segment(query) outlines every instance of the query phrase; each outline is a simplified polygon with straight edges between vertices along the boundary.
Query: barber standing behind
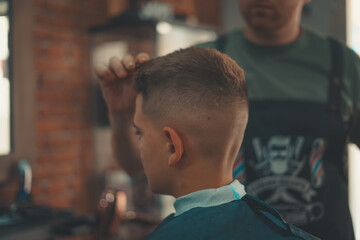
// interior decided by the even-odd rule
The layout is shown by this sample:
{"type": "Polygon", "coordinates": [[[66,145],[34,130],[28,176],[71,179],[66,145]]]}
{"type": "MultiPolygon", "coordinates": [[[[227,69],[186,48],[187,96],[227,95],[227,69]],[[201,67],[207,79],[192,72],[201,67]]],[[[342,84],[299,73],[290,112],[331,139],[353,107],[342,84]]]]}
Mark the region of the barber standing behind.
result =
{"type": "MultiPolygon", "coordinates": [[[[247,192],[266,201],[276,208],[286,220],[323,239],[346,240],[354,238],[348,203],[347,180],[343,165],[346,154],[346,144],[351,141],[360,146],[360,127],[358,115],[360,114],[360,60],[354,52],[332,40],[325,39],[301,27],[300,23],[302,7],[311,0],[239,0],[240,9],[246,23],[242,30],[233,31],[213,42],[203,44],[199,46],[216,48],[232,57],[245,71],[249,89],[250,111],[249,123],[243,144],[234,167],[234,177],[242,181],[246,186],[247,192]]],[[[97,71],[104,96],[109,108],[113,134],[114,152],[121,165],[134,178],[144,175],[131,126],[135,94],[128,82],[135,69],[135,64],[146,62],[150,57],[143,53],[135,57],[128,55],[121,60],[115,57],[110,59],[109,67],[98,68],[97,71]]]]}

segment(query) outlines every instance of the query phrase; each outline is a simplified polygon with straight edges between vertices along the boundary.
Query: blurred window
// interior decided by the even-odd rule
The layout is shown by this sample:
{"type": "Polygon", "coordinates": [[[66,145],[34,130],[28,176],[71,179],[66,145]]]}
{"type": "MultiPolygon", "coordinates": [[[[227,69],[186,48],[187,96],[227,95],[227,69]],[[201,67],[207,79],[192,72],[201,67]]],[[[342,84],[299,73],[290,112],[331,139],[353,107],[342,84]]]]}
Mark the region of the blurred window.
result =
{"type": "Polygon", "coordinates": [[[11,150],[11,101],[11,85],[10,62],[9,38],[10,34],[10,18],[9,14],[10,4],[10,0],[0,0],[0,155],[6,155],[10,154],[11,150]]]}
{"type": "Polygon", "coordinates": [[[360,55],[360,15],[358,12],[360,9],[360,1],[358,0],[347,0],[346,4],[347,6],[347,40],[348,44],[356,53],[360,55]]]}
{"type": "Polygon", "coordinates": [[[213,30],[196,27],[192,27],[173,24],[166,22],[159,22],[156,27],[156,31],[158,32],[156,47],[157,51],[157,56],[162,56],[172,52],[181,48],[184,48],[192,46],[198,43],[206,42],[215,40],[217,36],[213,30]]]}

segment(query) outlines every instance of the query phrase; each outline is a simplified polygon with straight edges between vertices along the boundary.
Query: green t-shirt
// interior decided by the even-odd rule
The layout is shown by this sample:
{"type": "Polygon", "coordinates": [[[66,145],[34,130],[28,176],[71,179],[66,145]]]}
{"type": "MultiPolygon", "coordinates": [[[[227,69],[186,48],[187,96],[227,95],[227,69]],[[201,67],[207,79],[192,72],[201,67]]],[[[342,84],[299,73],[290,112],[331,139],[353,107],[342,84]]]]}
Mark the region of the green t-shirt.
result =
{"type": "MultiPolygon", "coordinates": [[[[247,40],[244,36],[242,30],[235,30],[227,34],[226,42],[223,52],[227,54],[232,58],[245,70],[245,74],[249,90],[249,100],[293,100],[297,101],[326,103],[328,99],[328,94],[329,76],[331,72],[331,61],[330,44],[328,40],[319,36],[314,33],[304,29],[301,36],[294,42],[286,45],[276,46],[263,46],[255,44],[247,40]]],[[[350,117],[360,113],[360,59],[354,52],[343,45],[344,59],[344,70],[342,94],[342,114],[344,122],[349,122],[350,117]]],[[[203,47],[216,48],[216,42],[207,42],[196,46],[203,47]]],[[[356,129],[357,133],[353,140],[360,147],[360,129],[356,129]]]]}

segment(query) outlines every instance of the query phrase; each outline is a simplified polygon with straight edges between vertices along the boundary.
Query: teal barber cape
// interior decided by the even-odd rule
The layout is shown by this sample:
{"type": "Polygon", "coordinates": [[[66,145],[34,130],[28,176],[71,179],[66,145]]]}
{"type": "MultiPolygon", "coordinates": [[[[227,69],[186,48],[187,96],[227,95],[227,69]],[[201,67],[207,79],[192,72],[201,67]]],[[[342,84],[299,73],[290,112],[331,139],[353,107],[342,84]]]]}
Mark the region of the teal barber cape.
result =
{"type": "Polygon", "coordinates": [[[263,239],[270,240],[285,240],[296,239],[313,240],[317,238],[284,221],[280,216],[276,210],[264,202],[252,196],[245,193],[242,185],[236,180],[232,184],[216,189],[208,189],[192,193],[187,196],[177,199],[174,204],[177,213],[170,215],[162,221],[155,231],[146,238],[148,240],[160,240],[164,239],[175,240],[201,239],[214,240],[230,240],[234,239],[247,240],[259,240],[263,239]]]}

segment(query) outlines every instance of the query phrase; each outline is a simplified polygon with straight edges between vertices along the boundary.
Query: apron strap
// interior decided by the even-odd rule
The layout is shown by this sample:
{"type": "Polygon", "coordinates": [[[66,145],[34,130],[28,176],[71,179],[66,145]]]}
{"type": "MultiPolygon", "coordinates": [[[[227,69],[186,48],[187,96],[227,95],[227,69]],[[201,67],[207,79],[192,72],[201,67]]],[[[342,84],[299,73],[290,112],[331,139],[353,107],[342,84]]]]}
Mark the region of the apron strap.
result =
{"type": "Polygon", "coordinates": [[[341,107],[341,91],[343,84],[343,74],[344,70],[343,51],[341,44],[335,40],[331,38],[327,38],[330,44],[331,56],[331,71],[329,81],[328,110],[335,113],[340,113],[341,107]]]}
{"type": "MultiPolygon", "coordinates": [[[[333,113],[337,114],[342,117],[341,114],[341,102],[342,104],[341,96],[341,92],[343,85],[344,63],[344,55],[342,45],[337,41],[329,37],[328,40],[330,44],[331,56],[331,72],[329,80],[329,87],[328,106],[328,110],[333,113]]],[[[345,143],[343,147],[343,155],[341,159],[337,162],[341,170],[341,173],[346,183],[348,183],[348,153],[347,144],[350,138],[347,138],[345,143]]],[[[347,131],[349,131],[348,124],[345,124],[347,131]]]]}

